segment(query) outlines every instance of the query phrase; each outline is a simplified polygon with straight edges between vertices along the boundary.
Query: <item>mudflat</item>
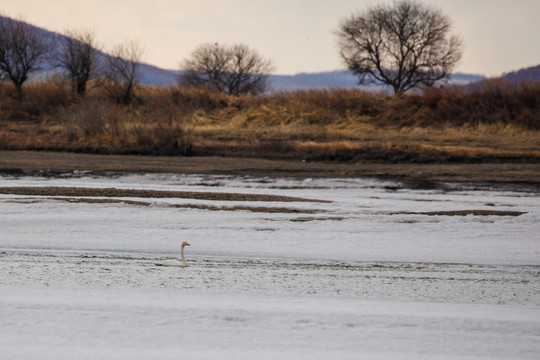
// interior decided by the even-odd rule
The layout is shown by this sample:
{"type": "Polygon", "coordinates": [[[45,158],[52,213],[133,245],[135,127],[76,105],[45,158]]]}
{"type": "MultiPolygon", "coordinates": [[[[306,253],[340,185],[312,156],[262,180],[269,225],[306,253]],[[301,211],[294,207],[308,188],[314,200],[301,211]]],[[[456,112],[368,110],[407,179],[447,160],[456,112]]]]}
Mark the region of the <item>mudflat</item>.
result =
{"type": "Polygon", "coordinates": [[[128,172],[141,173],[225,174],[230,175],[250,175],[254,176],[314,178],[351,177],[370,177],[418,181],[481,182],[540,184],[540,163],[486,163],[464,164],[434,163],[426,164],[404,163],[358,163],[312,162],[233,157],[202,157],[111,155],[43,151],[0,151],[0,173],[59,173],[73,171],[107,172],[118,173],[128,172]]]}

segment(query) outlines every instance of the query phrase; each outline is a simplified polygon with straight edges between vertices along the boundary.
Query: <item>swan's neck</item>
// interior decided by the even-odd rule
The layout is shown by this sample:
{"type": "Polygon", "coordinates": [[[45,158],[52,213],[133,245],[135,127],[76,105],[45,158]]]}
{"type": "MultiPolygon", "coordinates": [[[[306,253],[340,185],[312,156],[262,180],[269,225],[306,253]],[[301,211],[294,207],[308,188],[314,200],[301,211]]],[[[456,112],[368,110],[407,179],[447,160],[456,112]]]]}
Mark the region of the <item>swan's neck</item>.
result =
{"type": "Polygon", "coordinates": [[[182,246],[181,249],[181,259],[184,265],[187,265],[187,263],[184,256],[184,250],[185,246],[182,246]]]}

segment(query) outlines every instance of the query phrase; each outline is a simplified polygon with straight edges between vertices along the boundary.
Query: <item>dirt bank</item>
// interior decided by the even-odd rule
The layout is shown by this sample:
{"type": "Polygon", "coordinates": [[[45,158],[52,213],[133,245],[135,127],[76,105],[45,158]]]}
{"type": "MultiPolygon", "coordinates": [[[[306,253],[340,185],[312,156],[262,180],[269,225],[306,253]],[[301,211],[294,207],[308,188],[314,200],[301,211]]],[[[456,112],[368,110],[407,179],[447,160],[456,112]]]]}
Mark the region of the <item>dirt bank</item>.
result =
{"type": "Polygon", "coordinates": [[[371,177],[417,181],[482,182],[540,184],[540,163],[498,163],[476,164],[410,164],[336,163],[269,160],[250,158],[188,157],[139,156],[123,155],[107,155],[55,152],[19,151],[0,151],[0,173],[51,174],[75,171],[109,172],[164,173],[208,174],[252,175],[257,176],[282,177],[371,177]]]}
{"type": "Polygon", "coordinates": [[[308,199],[296,197],[260,194],[225,193],[221,192],[202,192],[180,191],[147,190],[133,189],[101,188],[61,187],[49,186],[45,187],[0,187],[0,194],[9,194],[31,196],[56,196],[79,197],[125,197],[148,198],[177,198],[201,200],[224,201],[238,201],[253,202],[257,201],[264,202],[328,202],[328,201],[308,199]]]}

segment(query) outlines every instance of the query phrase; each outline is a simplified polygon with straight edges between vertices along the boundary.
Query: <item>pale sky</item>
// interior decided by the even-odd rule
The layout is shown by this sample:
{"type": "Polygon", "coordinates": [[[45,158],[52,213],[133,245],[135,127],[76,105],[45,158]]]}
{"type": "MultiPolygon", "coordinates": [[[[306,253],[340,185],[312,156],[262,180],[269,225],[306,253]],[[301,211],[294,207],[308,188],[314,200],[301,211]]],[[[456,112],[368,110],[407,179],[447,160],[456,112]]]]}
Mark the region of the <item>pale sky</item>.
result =
{"type": "MultiPolygon", "coordinates": [[[[52,31],[87,29],[94,31],[98,40],[107,47],[114,43],[126,40],[136,40],[145,50],[143,61],[167,69],[178,69],[180,63],[198,45],[205,42],[234,43],[245,43],[274,62],[276,74],[290,74],[344,69],[338,53],[335,31],[344,17],[373,5],[391,0],[109,0],[0,0],[0,12],[10,17],[22,17],[29,22],[52,31]]],[[[492,76],[540,64],[540,0],[423,0],[422,2],[439,8],[454,22],[453,32],[461,36],[465,45],[462,59],[455,71],[492,76]]]]}

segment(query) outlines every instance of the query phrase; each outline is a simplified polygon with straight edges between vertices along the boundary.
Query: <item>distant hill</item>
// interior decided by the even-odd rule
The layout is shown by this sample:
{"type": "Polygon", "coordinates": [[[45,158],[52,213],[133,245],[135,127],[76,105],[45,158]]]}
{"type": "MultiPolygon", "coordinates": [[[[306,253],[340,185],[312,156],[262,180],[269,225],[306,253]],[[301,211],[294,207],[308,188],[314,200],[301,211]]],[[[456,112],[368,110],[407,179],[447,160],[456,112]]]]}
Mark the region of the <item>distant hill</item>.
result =
{"type": "Polygon", "coordinates": [[[504,74],[502,78],[513,82],[528,81],[540,81],[540,65],[531,67],[525,68],[512,72],[504,74]]]}
{"type": "Polygon", "coordinates": [[[347,88],[358,87],[358,78],[348,71],[331,71],[329,72],[307,73],[301,73],[293,75],[270,75],[269,79],[272,84],[272,89],[275,91],[287,91],[305,89],[315,89],[336,87],[343,88],[347,88]]]}
{"type": "MultiPolygon", "coordinates": [[[[345,70],[332,71],[312,73],[303,73],[292,75],[269,75],[271,86],[270,92],[292,91],[314,89],[347,88],[360,88],[370,91],[381,91],[385,86],[375,84],[363,85],[358,85],[358,78],[350,72],[345,70]]],[[[149,84],[167,86],[176,84],[180,71],[166,70],[150,65],[145,64],[141,67],[142,83],[149,84]]],[[[450,83],[461,84],[467,84],[477,82],[483,80],[484,76],[459,73],[450,76],[450,83]]]]}
{"type": "MultiPolygon", "coordinates": [[[[271,75],[272,91],[287,91],[311,89],[336,88],[361,88],[367,90],[382,90],[385,86],[372,84],[368,85],[359,85],[357,77],[352,72],[345,70],[314,73],[304,73],[293,75],[271,75]]],[[[456,84],[467,84],[483,80],[485,76],[457,73],[450,76],[449,82],[456,84]]]]}
{"type": "Polygon", "coordinates": [[[163,69],[152,65],[143,63],[140,68],[141,78],[141,83],[150,85],[163,86],[175,85],[178,83],[178,79],[179,71],[163,69]]]}
{"type": "MultiPolygon", "coordinates": [[[[301,73],[293,75],[270,75],[271,89],[272,92],[312,89],[345,88],[358,88],[358,78],[350,72],[345,70],[332,71],[313,73],[301,73]]],[[[163,69],[149,64],[141,63],[140,71],[142,84],[147,84],[161,86],[173,85],[177,83],[179,71],[163,69]]],[[[467,84],[483,80],[484,76],[458,73],[451,76],[450,82],[458,84],[467,84]]],[[[36,72],[30,75],[34,81],[41,81],[47,78],[53,73],[58,72],[49,65],[45,65],[42,70],[36,72]]],[[[61,41],[62,37],[57,33],[53,32],[31,25],[47,37],[51,37],[61,41]]],[[[361,89],[377,91],[384,89],[384,86],[371,84],[372,85],[361,85],[361,89]]],[[[540,76],[540,67],[536,67],[537,77],[540,76]]],[[[101,56],[106,57],[110,55],[100,51],[101,56]]]]}

